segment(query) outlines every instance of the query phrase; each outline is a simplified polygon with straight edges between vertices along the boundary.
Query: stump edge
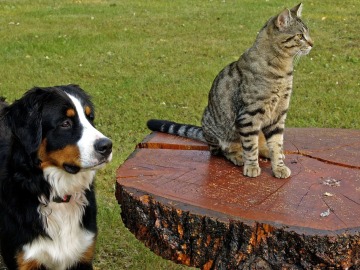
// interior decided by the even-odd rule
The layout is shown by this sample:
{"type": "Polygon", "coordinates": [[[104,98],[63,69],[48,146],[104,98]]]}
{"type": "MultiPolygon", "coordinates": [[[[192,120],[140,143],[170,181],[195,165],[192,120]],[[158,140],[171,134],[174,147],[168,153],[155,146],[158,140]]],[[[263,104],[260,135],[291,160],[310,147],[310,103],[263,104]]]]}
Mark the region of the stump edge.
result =
{"type": "Polygon", "coordinates": [[[233,219],[229,216],[223,216],[219,213],[209,210],[204,216],[204,209],[163,198],[133,188],[121,186],[117,182],[116,196],[121,207],[121,217],[126,227],[142,242],[156,254],[164,258],[184,265],[198,267],[202,269],[242,269],[246,266],[260,266],[264,269],[281,269],[288,266],[292,269],[321,269],[325,267],[334,267],[340,269],[354,269],[360,265],[360,235],[359,230],[355,229],[352,235],[349,231],[334,232],[329,235],[321,234],[313,230],[309,231],[294,231],[293,228],[279,227],[274,224],[251,222],[245,220],[233,219]]]}

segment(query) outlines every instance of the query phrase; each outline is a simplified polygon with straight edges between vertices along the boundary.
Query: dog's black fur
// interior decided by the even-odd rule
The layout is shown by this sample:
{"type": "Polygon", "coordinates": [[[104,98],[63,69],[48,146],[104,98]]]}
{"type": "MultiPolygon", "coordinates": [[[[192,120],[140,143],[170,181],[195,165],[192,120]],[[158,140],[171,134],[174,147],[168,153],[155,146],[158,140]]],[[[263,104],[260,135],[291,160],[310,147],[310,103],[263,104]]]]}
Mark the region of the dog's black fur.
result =
{"type": "MultiPolygon", "coordinates": [[[[66,120],[66,110],[74,107],[69,98],[69,93],[91,109],[91,114],[87,115],[89,121],[93,126],[93,113],[94,109],[88,95],[76,85],[53,87],[41,88],[37,87],[30,90],[20,99],[10,105],[5,102],[4,98],[0,98],[0,241],[2,254],[5,262],[9,269],[51,269],[51,266],[44,264],[41,260],[33,259],[26,260],[23,249],[25,245],[30,245],[40,237],[51,239],[47,232],[47,225],[39,211],[41,204],[40,198],[45,198],[46,203],[56,203],[51,195],[53,188],[44,176],[42,161],[38,154],[42,143],[46,140],[46,152],[60,151],[68,145],[75,145],[82,135],[82,125],[76,117],[71,116],[71,129],[59,127],[59,122],[66,120]]],[[[84,211],[79,224],[82,230],[88,231],[96,235],[97,230],[96,221],[96,204],[93,184],[90,180],[89,189],[84,190],[84,194],[88,203],[84,207],[84,211]]],[[[90,247],[86,254],[65,269],[92,269],[92,263],[93,251],[90,247]]],[[[67,164],[61,165],[50,165],[64,171],[64,175],[76,175],[80,169],[79,164],[67,164]]],[[[111,152],[111,140],[107,146],[106,156],[111,152]]],[[[64,246],[64,251],[68,246],[64,246]]]]}

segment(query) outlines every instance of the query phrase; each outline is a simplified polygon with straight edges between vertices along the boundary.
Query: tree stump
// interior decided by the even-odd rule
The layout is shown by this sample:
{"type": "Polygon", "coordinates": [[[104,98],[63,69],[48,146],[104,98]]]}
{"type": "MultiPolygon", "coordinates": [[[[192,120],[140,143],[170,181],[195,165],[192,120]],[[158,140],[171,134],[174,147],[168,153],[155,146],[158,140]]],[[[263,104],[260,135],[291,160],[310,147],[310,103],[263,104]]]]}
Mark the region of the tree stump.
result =
{"type": "Polygon", "coordinates": [[[211,156],[206,145],[195,141],[161,133],[153,133],[140,143],[132,154],[117,171],[116,197],[121,207],[121,216],[127,228],[141,241],[155,253],[174,262],[205,269],[360,269],[360,130],[324,129],[309,129],[287,128],[285,135],[285,143],[286,163],[293,172],[289,179],[277,179],[272,176],[270,161],[260,159],[261,175],[255,179],[242,176],[242,167],[237,167],[223,157],[211,156]]]}

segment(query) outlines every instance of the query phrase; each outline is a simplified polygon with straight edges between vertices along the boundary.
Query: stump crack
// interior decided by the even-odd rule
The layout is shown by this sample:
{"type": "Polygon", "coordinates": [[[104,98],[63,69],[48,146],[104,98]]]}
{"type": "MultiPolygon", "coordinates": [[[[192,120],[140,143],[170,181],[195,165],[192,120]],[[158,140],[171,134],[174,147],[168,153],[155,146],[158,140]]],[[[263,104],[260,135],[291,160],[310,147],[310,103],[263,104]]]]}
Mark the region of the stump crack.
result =
{"type": "Polygon", "coordinates": [[[322,200],[330,210],[335,216],[338,220],[346,226],[347,226],[347,223],[342,220],[337,214],[333,208],[328,204],[324,198],[322,198],[322,200]]]}
{"type": "Polygon", "coordinates": [[[297,207],[298,209],[306,196],[307,196],[311,189],[315,184],[311,184],[308,188],[306,192],[301,198],[298,204],[297,203],[297,207]]]}
{"type": "Polygon", "coordinates": [[[345,195],[346,194],[341,193],[341,195],[342,195],[347,199],[360,206],[360,203],[359,203],[345,195]]]}
{"type": "Polygon", "coordinates": [[[300,151],[284,151],[285,154],[292,154],[299,155],[313,159],[317,160],[321,162],[337,166],[348,168],[356,169],[360,169],[360,166],[345,164],[333,161],[318,157],[313,156],[310,154],[300,151]]]}

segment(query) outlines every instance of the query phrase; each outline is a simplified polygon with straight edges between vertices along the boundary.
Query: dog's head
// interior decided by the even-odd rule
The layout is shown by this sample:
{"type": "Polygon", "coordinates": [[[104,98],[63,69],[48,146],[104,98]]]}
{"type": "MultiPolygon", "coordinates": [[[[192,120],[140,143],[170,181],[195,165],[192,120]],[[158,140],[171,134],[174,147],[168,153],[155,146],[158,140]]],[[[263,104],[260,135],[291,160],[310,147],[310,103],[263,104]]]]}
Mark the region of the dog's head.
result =
{"type": "Polygon", "coordinates": [[[94,127],[94,107],[90,100],[89,96],[79,87],[75,85],[69,85],[65,86],[60,86],[44,88],[34,88],[30,90],[21,98],[5,109],[5,114],[7,121],[10,126],[16,144],[43,170],[49,167],[56,167],[71,174],[76,174],[80,171],[91,170],[95,170],[111,160],[112,156],[112,142],[94,127]]]}

